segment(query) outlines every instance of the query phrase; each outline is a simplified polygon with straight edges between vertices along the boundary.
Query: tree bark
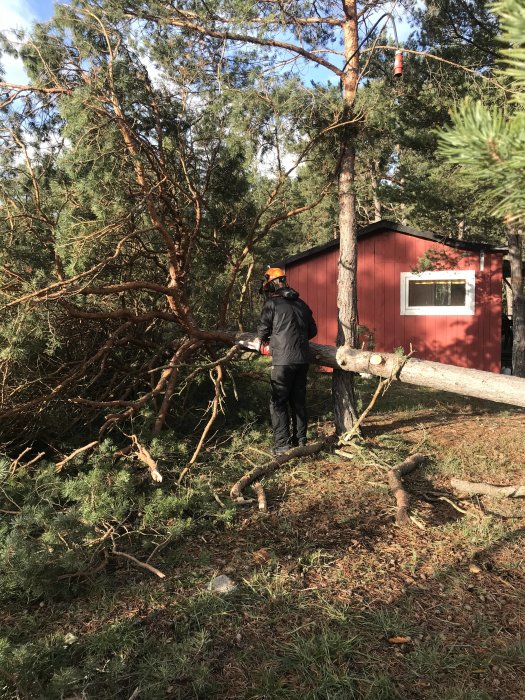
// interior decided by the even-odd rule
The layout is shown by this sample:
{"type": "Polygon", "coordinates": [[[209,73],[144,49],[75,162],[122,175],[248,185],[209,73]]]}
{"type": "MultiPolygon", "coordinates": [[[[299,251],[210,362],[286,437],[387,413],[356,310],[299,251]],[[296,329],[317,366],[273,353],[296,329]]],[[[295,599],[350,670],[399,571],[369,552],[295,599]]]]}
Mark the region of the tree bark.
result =
{"type": "Polygon", "coordinates": [[[525,377],[525,300],[523,270],[522,249],[523,243],[521,235],[514,229],[508,229],[507,238],[511,271],[512,307],[512,326],[513,334],[512,357],[512,371],[514,376],[519,377],[525,377]]]}
{"type": "Polygon", "coordinates": [[[310,343],[310,347],[313,351],[314,361],[324,366],[332,366],[337,365],[350,372],[364,372],[383,377],[395,377],[404,383],[427,387],[434,389],[525,408],[525,379],[508,375],[504,375],[434,362],[409,358],[400,368],[400,357],[394,354],[368,352],[343,348],[331,348],[310,343]],[[376,358],[381,358],[379,365],[370,362],[376,358]]]}
{"type": "Polygon", "coordinates": [[[410,519],[408,514],[410,503],[410,498],[408,493],[403,486],[402,477],[408,475],[422,464],[425,460],[425,455],[416,453],[392,469],[387,472],[388,483],[396,499],[396,523],[400,528],[410,523],[410,519]]]}
{"type": "MultiPolygon", "coordinates": [[[[295,447],[265,463],[255,467],[238,480],[232,487],[230,491],[230,496],[235,502],[244,501],[243,491],[250,485],[257,481],[262,477],[266,476],[276,471],[279,467],[288,462],[296,457],[311,456],[317,454],[326,448],[332,445],[336,440],[333,436],[328,438],[319,440],[304,446],[295,447]]],[[[258,499],[260,504],[259,494],[258,499]]]]}
{"type": "MultiPolygon", "coordinates": [[[[355,151],[352,125],[348,125],[343,132],[338,182],[339,198],[339,223],[340,241],[338,271],[338,330],[336,342],[338,346],[355,347],[357,339],[357,239],[354,184],[355,176],[355,151]]],[[[345,65],[341,82],[344,121],[351,122],[358,81],[359,58],[357,24],[357,7],[356,0],[343,0],[345,19],[343,25],[345,65]]],[[[334,423],[338,434],[349,431],[356,420],[355,397],[352,376],[335,369],[333,377],[334,423]]]]}
{"type": "Polygon", "coordinates": [[[507,497],[516,498],[525,497],[525,485],[509,486],[498,486],[480,482],[473,482],[452,478],[451,481],[451,486],[458,491],[471,495],[486,495],[490,497],[499,498],[507,497]]]}
{"type": "Polygon", "coordinates": [[[372,160],[370,163],[370,172],[372,193],[373,197],[374,213],[374,221],[380,221],[382,218],[382,206],[381,201],[379,197],[378,191],[379,187],[378,178],[378,162],[372,160]]]}

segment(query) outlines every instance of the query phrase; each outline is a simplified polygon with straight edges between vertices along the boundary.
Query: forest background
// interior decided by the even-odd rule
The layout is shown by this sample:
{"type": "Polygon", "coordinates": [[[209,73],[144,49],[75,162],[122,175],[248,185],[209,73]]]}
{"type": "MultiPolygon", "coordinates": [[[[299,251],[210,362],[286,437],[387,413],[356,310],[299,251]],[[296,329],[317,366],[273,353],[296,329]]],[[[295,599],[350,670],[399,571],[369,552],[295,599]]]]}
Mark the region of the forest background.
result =
{"type": "MultiPolygon", "coordinates": [[[[354,228],[382,218],[464,239],[507,244],[522,260],[523,168],[523,3],[508,0],[494,8],[483,2],[353,3],[188,3],[96,1],[56,5],[52,19],[3,40],[4,56],[21,58],[29,81],[23,84],[3,81],[0,169],[1,435],[0,587],[3,600],[21,606],[97,594],[98,583],[119,576],[118,566],[127,555],[149,562],[201,533],[231,526],[239,516],[234,506],[225,506],[208,477],[252,443],[265,450],[271,436],[266,421],[266,365],[231,348],[231,331],[253,329],[260,308],[259,277],[266,263],[337,237],[341,224],[341,165],[352,148],[354,228]],[[393,76],[393,21],[400,14],[413,30],[403,43],[405,66],[402,79],[393,76]],[[338,32],[353,6],[357,47],[349,56],[338,32]],[[347,65],[356,81],[350,109],[342,98],[347,65]],[[317,80],[311,61],[340,78],[317,80]],[[496,63],[510,45],[510,64],[496,63]]],[[[0,651],[8,692],[66,697],[68,688],[83,688],[79,661],[42,660],[54,644],[47,638],[39,652],[7,634],[0,651]],[[41,659],[44,669],[31,670],[31,658],[41,659]]],[[[192,674],[182,661],[174,674],[181,686],[172,697],[210,697],[209,677],[192,674]]],[[[113,691],[101,683],[97,653],[83,692],[94,681],[98,698],[113,691]]],[[[198,658],[199,639],[193,634],[180,642],[180,658],[198,658]]],[[[516,332],[516,375],[524,363],[524,335],[516,332]]],[[[517,271],[516,318],[523,320],[523,283],[517,271]]],[[[152,682],[149,697],[165,697],[169,685],[152,682]]],[[[113,653],[118,656],[120,621],[113,630],[113,653]]],[[[328,398],[317,419],[330,421],[328,398]]]]}

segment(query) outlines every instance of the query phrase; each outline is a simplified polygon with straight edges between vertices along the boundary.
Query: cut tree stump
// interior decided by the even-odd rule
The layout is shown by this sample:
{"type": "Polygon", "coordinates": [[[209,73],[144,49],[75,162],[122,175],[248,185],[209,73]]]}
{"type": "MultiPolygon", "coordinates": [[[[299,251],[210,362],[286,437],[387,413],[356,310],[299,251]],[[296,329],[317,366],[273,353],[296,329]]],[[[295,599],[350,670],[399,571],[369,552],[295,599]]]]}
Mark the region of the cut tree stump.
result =
{"type": "MultiPolygon", "coordinates": [[[[434,389],[525,408],[525,378],[499,374],[412,358],[403,358],[393,353],[373,352],[310,343],[311,363],[336,369],[341,369],[352,372],[366,373],[385,378],[393,378],[405,383],[434,389]]],[[[257,337],[252,333],[229,333],[231,342],[236,343],[241,340],[252,341],[257,337]]]]}
{"type": "Polygon", "coordinates": [[[485,495],[496,498],[502,498],[506,497],[515,498],[525,497],[525,485],[511,486],[497,486],[481,482],[473,482],[461,480],[456,478],[451,478],[451,486],[456,490],[469,495],[485,495]]]}
{"type": "Polygon", "coordinates": [[[396,515],[396,524],[400,527],[407,526],[410,522],[410,518],[408,514],[410,501],[408,492],[403,487],[402,477],[412,472],[425,461],[425,455],[416,453],[392,469],[387,472],[388,482],[391,489],[396,499],[397,506],[396,515]]]}

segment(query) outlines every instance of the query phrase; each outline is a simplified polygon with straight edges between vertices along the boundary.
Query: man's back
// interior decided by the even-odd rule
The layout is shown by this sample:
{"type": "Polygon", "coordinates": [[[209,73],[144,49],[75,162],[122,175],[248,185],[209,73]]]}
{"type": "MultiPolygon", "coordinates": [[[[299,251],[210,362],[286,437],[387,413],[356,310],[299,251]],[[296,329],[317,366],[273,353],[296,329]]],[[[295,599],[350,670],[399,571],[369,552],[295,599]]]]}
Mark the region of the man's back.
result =
{"type": "Polygon", "coordinates": [[[316,335],[317,329],[311,310],[306,303],[299,298],[299,294],[294,289],[286,288],[280,290],[268,298],[263,308],[258,329],[258,337],[264,342],[270,340],[270,351],[274,365],[305,364],[309,363],[309,340],[316,335]]]}

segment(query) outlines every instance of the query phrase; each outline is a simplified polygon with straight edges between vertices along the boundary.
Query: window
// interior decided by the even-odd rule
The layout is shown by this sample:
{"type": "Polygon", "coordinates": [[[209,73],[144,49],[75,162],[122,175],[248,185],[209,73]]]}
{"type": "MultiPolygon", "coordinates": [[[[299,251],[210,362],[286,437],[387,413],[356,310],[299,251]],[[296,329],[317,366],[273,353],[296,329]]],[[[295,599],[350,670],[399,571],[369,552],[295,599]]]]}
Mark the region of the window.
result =
{"type": "Polygon", "coordinates": [[[452,271],[429,271],[418,273],[401,272],[400,289],[401,315],[474,315],[475,307],[475,270],[454,270],[452,271]]]}

